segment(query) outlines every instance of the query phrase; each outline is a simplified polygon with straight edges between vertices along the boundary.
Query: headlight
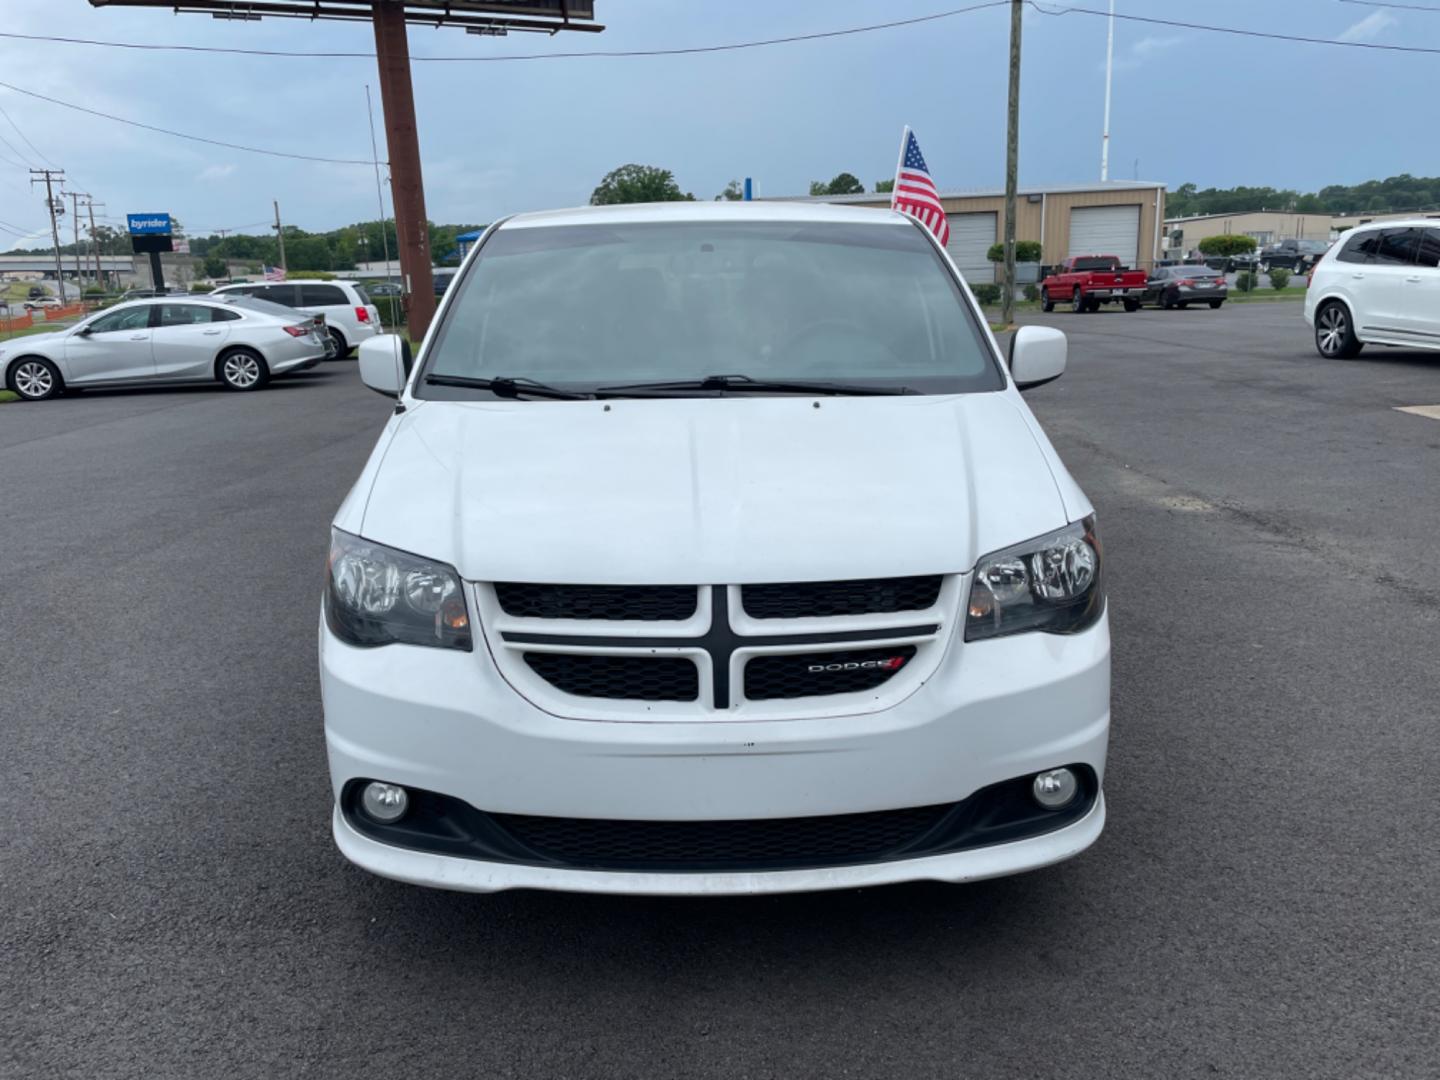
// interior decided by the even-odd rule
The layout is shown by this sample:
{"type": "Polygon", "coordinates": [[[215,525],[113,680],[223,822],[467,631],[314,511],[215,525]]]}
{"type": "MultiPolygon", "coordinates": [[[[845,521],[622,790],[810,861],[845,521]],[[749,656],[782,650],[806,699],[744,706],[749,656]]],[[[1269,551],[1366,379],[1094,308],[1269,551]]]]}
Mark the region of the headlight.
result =
{"type": "Polygon", "coordinates": [[[970,641],[1032,631],[1065,634],[1078,632],[1095,624],[1104,610],[1104,592],[1101,580],[1101,551],[1093,516],[1058,531],[983,557],[976,566],[968,607],[965,640],[970,641]]]}
{"type": "Polygon", "coordinates": [[[336,636],[351,645],[370,646],[400,643],[471,650],[473,641],[461,581],[452,568],[333,529],[324,602],[325,622],[336,636]]]}

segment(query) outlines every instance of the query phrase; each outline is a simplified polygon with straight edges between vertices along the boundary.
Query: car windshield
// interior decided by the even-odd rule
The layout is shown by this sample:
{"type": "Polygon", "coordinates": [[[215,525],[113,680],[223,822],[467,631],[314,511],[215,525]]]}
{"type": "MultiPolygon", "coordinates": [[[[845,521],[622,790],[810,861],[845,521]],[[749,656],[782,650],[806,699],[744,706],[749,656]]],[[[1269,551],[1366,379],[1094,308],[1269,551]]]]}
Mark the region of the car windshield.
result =
{"type": "MultiPolygon", "coordinates": [[[[878,387],[901,385],[926,394],[1002,389],[1004,384],[981,331],[956,283],[920,230],[909,225],[731,221],[522,227],[494,231],[464,275],[427,359],[425,374],[477,378],[528,379],[576,391],[632,382],[702,380],[717,373],[770,381],[825,381],[878,387]]],[[[482,391],[418,382],[423,397],[470,397],[482,391]]]]}

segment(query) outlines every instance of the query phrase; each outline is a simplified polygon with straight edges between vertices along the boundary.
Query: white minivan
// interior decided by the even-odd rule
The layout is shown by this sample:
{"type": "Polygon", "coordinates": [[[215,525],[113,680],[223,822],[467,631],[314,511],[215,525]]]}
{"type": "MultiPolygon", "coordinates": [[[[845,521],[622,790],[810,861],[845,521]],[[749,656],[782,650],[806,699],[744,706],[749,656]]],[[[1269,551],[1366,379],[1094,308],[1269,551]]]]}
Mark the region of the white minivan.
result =
{"type": "Polygon", "coordinates": [[[385,335],[360,346],[361,379],[397,402],[371,457],[334,520],[318,638],[336,844],[357,865],[399,881],[481,892],[514,887],[687,896],[834,889],[922,879],[961,882],[1041,867],[1080,853],[1100,836],[1110,707],[1110,642],[1096,517],[1019,394],[1065,370],[1066,340],[1054,328],[1022,327],[1003,356],[953,263],[916,221],[889,211],[793,203],[686,204],[592,208],[515,216],[491,227],[465,262],[414,362],[403,339],[385,335]]]}
{"type": "Polygon", "coordinates": [[[343,359],[351,349],[382,332],[379,313],[361,285],[350,281],[296,279],[282,282],[255,282],[223,286],[214,290],[211,295],[242,294],[297,309],[308,314],[322,316],[336,348],[336,356],[343,359]]]}

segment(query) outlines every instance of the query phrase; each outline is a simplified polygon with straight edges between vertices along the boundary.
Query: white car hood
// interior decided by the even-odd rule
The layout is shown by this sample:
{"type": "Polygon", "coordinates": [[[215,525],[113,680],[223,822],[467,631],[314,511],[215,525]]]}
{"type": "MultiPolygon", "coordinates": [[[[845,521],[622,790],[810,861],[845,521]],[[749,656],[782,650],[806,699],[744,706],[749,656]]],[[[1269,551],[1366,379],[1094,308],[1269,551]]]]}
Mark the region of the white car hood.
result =
{"type": "Polygon", "coordinates": [[[58,345],[69,333],[69,329],[34,334],[7,340],[0,340],[0,356],[16,354],[22,350],[44,350],[54,345],[58,345]]]}
{"type": "Polygon", "coordinates": [[[366,471],[374,475],[359,530],[369,539],[454,565],[465,579],[552,582],[683,584],[836,579],[968,571],[980,555],[1065,525],[1066,509],[1046,454],[1011,393],[969,395],[825,398],[791,397],[590,401],[418,402],[392,423],[393,436],[366,471]]]}

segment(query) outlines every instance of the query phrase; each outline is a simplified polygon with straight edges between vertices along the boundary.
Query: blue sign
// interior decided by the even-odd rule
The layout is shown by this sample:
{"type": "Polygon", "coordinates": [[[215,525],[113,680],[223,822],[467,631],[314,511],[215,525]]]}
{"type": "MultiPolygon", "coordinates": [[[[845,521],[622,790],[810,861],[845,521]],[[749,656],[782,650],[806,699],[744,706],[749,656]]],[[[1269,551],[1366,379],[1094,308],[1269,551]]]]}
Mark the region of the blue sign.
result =
{"type": "Polygon", "coordinates": [[[127,222],[130,235],[170,235],[172,231],[171,216],[167,213],[152,213],[150,214],[127,214],[127,222]]]}

